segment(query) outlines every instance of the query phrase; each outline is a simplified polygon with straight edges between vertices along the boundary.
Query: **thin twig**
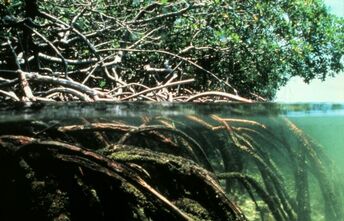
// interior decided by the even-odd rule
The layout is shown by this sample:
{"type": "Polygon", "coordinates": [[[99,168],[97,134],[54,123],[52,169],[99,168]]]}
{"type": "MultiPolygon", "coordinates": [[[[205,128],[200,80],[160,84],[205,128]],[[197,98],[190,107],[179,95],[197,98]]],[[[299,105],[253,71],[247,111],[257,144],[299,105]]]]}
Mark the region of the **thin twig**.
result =
{"type": "Polygon", "coordinates": [[[194,82],[194,79],[187,79],[187,80],[172,82],[168,84],[163,84],[165,85],[158,86],[151,88],[147,89],[132,95],[121,99],[122,100],[128,100],[139,96],[146,93],[157,90],[164,88],[173,86],[182,84],[186,84],[189,83],[194,82]]]}
{"type": "Polygon", "coordinates": [[[68,63],[64,57],[61,53],[50,41],[37,31],[29,26],[30,25],[24,24],[26,28],[30,29],[29,30],[33,32],[38,36],[46,43],[51,47],[60,58],[61,59],[64,66],[65,76],[67,79],[68,69],[68,63]]]}
{"type": "Polygon", "coordinates": [[[213,73],[210,71],[205,69],[196,63],[186,58],[168,51],[161,50],[145,49],[138,49],[118,48],[109,48],[107,49],[102,49],[97,51],[100,52],[119,51],[138,52],[155,53],[159,53],[164,54],[177,58],[186,62],[203,71],[210,75],[210,76],[214,78],[219,82],[231,88],[236,95],[238,94],[236,89],[231,85],[227,82],[221,79],[213,73]]]}
{"type": "Polygon", "coordinates": [[[167,13],[163,13],[154,17],[149,18],[141,20],[136,20],[128,22],[125,23],[128,25],[134,25],[143,24],[157,20],[159,20],[167,17],[171,17],[175,16],[180,15],[186,12],[190,9],[191,9],[191,5],[187,3],[186,2],[187,6],[178,11],[174,12],[167,13]]]}

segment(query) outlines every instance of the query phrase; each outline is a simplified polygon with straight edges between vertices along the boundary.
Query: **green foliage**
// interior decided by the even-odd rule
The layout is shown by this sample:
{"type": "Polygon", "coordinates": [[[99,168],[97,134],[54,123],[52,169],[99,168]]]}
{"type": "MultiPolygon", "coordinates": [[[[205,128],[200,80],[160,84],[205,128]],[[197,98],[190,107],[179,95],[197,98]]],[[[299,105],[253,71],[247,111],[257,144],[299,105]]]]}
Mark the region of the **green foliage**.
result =
{"type": "MultiPolygon", "coordinates": [[[[253,92],[271,99],[279,87],[285,84],[291,76],[300,76],[307,82],[315,78],[325,79],[328,75],[332,75],[344,69],[341,60],[343,53],[343,19],[330,15],[321,1],[215,1],[209,3],[202,9],[195,9],[191,12],[183,16],[183,20],[191,19],[190,23],[179,23],[178,32],[166,39],[165,45],[170,41],[175,45],[187,45],[191,43],[199,47],[210,46],[216,50],[202,51],[199,55],[192,51],[187,55],[198,61],[209,70],[215,73],[223,79],[226,79],[244,95],[249,96],[253,92]],[[196,39],[185,38],[184,36],[192,36],[199,31],[196,39]],[[200,27],[194,27],[193,24],[206,24],[200,27]]],[[[221,87],[217,82],[211,82],[210,87],[216,88],[221,87]]],[[[205,77],[196,72],[198,78],[205,77]]]]}
{"type": "Polygon", "coordinates": [[[99,86],[100,88],[104,88],[106,85],[106,81],[107,80],[103,79],[99,81],[99,86]]]}

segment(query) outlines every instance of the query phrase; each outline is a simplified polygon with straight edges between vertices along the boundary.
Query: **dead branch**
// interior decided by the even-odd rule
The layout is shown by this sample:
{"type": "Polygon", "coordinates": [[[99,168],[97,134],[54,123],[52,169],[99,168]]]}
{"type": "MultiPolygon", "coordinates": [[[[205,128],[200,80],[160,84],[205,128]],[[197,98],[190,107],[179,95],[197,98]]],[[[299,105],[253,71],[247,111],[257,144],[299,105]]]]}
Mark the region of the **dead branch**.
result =
{"type": "Polygon", "coordinates": [[[53,77],[41,75],[39,73],[29,72],[23,72],[28,80],[40,82],[50,83],[59,85],[71,88],[82,92],[90,96],[91,96],[92,99],[97,100],[98,97],[107,97],[106,93],[100,92],[96,90],[90,88],[77,82],[72,80],[59,78],[57,77],[53,77]]]}
{"type": "Polygon", "coordinates": [[[0,90],[0,94],[3,94],[1,95],[9,97],[13,100],[16,101],[20,101],[20,100],[16,94],[12,91],[7,92],[7,91],[0,90]]]}
{"type": "Polygon", "coordinates": [[[49,90],[42,93],[43,94],[46,96],[49,96],[50,94],[57,93],[63,93],[70,94],[78,98],[82,101],[90,102],[95,100],[92,99],[88,96],[82,93],[77,90],[69,88],[59,87],[57,88],[53,88],[49,90]]]}
{"type": "Polygon", "coordinates": [[[232,94],[223,92],[209,91],[211,92],[202,92],[195,95],[191,96],[187,99],[186,98],[186,102],[189,102],[201,97],[212,96],[216,96],[225,97],[235,101],[238,101],[248,103],[252,103],[253,101],[242,97],[237,95],[232,94]]]}
{"type": "Polygon", "coordinates": [[[185,80],[173,82],[169,83],[159,86],[147,89],[132,95],[127,97],[122,98],[121,100],[128,100],[139,96],[143,94],[145,94],[152,91],[158,90],[160,89],[169,87],[177,85],[185,84],[189,83],[194,82],[194,79],[187,79],[189,80],[185,80]]]}

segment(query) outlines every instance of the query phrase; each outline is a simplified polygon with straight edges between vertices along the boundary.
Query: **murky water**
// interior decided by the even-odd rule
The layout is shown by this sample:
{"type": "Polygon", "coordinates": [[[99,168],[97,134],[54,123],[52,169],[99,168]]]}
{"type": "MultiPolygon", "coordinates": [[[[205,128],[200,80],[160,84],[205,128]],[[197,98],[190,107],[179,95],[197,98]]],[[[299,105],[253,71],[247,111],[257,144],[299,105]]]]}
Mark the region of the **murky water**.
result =
{"type": "MultiPolygon", "coordinates": [[[[119,104],[103,103],[87,104],[77,103],[67,104],[43,104],[4,106],[0,108],[0,139],[9,140],[13,143],[21,143],[24,136],[36,143],[53,140],[71,144],[103,154],[107,149],[123,145],[130,147],[141,148],[157,153],[179,156],[194,162],[212,173],[230,201],[238,205],[248,220],[259,221],[269,221],[273,220],[284,221],[300,220],[305,221],[340,221],[344,219],[344,104],[299,104],[291,105],[269,104],[181,104],[123,103],[119,104]]],[[[180,206],[181,210],[191,217],[192,212],[180,206]]],[[[190,199],[196,199],[191,193],[185,193],[190,199]]],[[[197,201],[207,209],[205,202],[197,201]]],[[[176,198],[173,194],[166,198],[176,198]]],[[[113,159],[123,159],[118,156],[113,159]]]]}

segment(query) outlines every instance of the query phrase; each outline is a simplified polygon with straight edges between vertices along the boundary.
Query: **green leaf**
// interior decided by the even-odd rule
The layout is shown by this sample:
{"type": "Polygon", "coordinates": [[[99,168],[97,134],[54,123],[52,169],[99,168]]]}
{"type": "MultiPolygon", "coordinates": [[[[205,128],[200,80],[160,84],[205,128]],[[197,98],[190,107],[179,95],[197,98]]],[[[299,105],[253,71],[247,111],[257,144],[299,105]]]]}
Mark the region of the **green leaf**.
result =
{"type": "Polygon", "coordinates": [[[106,81],[107,80],[103,79],[99,81],[99,86],[100,88],[104,88],[106,85],[106,81]]]}

